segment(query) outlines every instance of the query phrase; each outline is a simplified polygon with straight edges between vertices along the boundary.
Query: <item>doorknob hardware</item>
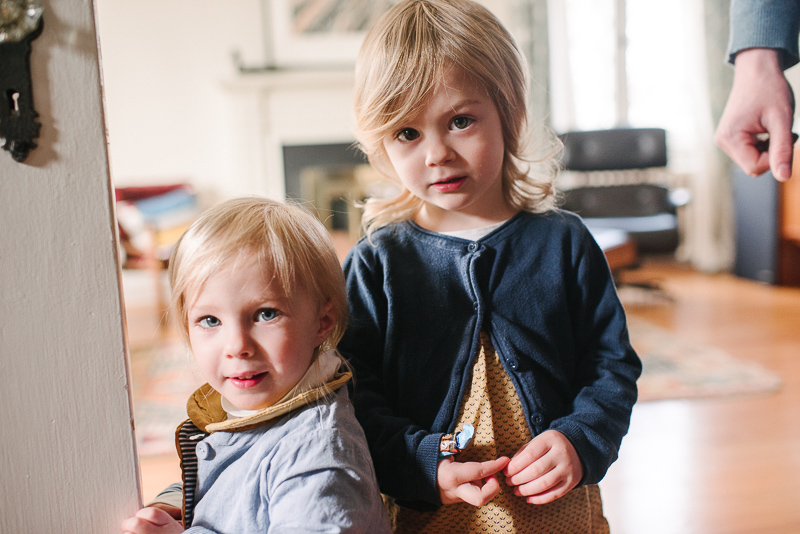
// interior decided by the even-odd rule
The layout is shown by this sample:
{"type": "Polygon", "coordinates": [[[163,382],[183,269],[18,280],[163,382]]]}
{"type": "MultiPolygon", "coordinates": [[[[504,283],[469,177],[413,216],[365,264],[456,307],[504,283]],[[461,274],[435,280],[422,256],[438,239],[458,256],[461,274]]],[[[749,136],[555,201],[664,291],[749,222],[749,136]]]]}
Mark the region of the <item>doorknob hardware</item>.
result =
{"type": "Polygon", "coordinates": [[[42,34],[43,24],[42,13],[43,9],[41,0],[0,0],[0,138],[4,141],[2,147],[11,153],[12,159],[22,163],[37,145],[34,141],[39,135],[41,123],[36,120],[39,115],[34,108],[30,64],[31,42],[42,34]]]}

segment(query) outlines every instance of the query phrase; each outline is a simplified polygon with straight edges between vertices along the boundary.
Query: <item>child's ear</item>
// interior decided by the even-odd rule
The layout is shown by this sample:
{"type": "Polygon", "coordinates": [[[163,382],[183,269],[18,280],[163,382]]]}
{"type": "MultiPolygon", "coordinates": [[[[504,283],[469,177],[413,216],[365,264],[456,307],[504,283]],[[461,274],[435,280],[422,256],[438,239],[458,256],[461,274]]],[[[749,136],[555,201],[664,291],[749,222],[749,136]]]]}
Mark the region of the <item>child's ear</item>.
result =
{"type": "Polygon", "coordinates": [[[330,301],[321,306],[318,316],[318,321],[319,327],[316,336],[316,346],[320,345],[327,339],[334,328],[338,319],[338,316],[334,309],[333,303],[330,301]]]}

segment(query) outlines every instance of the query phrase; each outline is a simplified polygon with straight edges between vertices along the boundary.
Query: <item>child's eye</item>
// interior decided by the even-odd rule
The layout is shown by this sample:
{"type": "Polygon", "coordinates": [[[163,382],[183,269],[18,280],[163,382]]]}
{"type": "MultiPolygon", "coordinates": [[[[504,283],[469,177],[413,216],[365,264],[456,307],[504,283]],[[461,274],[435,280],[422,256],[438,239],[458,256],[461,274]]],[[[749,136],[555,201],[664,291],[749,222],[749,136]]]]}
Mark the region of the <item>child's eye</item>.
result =
{"type": "Polygon", "coordinates": [[[405,128],[396,133],[395,139],[402,141],[411,141],[417,139],[419,136],[419,132],[412,128],[405,128]]]}
{"type": "Polygon", "coordinates": [[[273,320],[278,316],[278,310],[269,308],[259,309],[256,315],[256,320],[266,322],[273,320]]]}
{"type": "Polygon", "coordinates": [[[452,119],[451,124],[452,129],[457,130],[461,130],[465,129],[469,126],[474,122],[471,118],[463,116],[459,116],[452,119]]]}
{"type": "Polygon", "coordinates": [[[203,327],[209,328],[213,328],[218,326],[221,324],[218,318],[211,316],[206,316],[199,319],[198,324],[203,327]]]}

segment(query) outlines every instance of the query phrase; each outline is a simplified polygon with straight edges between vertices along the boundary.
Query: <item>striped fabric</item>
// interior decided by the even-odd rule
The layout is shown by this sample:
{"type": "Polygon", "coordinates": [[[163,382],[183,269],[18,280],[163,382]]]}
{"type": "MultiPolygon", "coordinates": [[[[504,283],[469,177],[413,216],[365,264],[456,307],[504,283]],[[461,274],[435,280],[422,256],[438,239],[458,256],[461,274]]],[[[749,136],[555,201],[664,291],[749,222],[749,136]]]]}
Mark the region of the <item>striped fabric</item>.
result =
{"type": "Polygon", "coordinates": [[[206,438],[209,434],[202,431],[190,420],[187,419],[178,429],[176,434],[177,446],[180,458],[183,483],[183,518],[184,528],[189,528],[192,523],[194,507],[194,499],[197,481],[198,462],[196,452],[196,444],[200,441],[206,438]]]}

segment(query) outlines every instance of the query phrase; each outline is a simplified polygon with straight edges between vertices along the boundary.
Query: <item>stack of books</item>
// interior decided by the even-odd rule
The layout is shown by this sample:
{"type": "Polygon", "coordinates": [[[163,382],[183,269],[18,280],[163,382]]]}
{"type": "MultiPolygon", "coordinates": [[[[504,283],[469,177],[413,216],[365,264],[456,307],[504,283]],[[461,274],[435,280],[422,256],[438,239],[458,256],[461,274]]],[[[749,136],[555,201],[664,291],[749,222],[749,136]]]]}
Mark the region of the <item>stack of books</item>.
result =
{"type": "Polygon", "coordinates": [[[120,188],[116,189],[117,211],[122,248],[124,267],[135,268],[156,262],[166,265],[176,241],[195,219],[199,211],[196,194],[188,183],[162,186],[120,188]]]}

